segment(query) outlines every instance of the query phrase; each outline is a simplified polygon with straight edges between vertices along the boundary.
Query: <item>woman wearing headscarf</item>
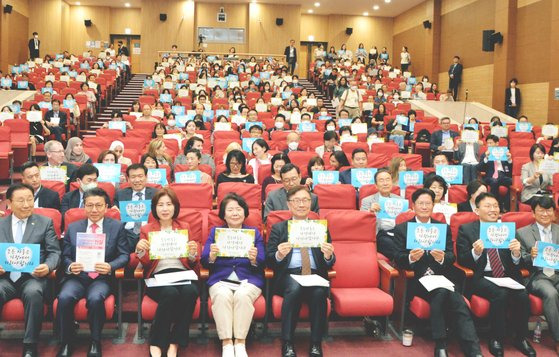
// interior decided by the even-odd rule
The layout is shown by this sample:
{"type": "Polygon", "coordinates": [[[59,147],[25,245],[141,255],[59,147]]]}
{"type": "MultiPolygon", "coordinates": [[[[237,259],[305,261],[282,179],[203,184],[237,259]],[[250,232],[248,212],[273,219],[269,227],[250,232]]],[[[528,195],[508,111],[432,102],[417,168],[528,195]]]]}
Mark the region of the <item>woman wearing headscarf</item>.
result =
{"type": "Polygon", "coordinates": [[[124,148],[124,144],[120,141],[116,140],[111,143],[109,150],[114,151],[117,156],[118,161],[116,162],[128,166],[132,164],[132,160],[128,158],[123,156],[124,148]]]}
{"type": "Polygon", "coordinates": [[[67,146],[65,150],[65,155],[67,163],[68,162],[81,164],[86,163],[92,163],[91,159],[88,155],[84,153],[83,146],[83,141],[77,137],[73,137],[68,140],[67,146]]]}

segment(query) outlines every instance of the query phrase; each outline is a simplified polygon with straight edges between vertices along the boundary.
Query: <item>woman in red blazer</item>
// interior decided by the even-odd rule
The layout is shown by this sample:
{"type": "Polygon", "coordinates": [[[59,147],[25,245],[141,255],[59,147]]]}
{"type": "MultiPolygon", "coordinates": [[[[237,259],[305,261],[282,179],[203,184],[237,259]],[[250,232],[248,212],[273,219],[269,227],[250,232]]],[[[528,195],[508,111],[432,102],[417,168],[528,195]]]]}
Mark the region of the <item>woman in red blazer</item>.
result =
{"type": "MultiPolygon", "coordinates": [[[[167,350],[166,356],[177,356],[178,346],[187,347],[189,327],[199,293],[198,285],[193,282],[185,285],[166,286],[146,288],[146,294],[158,304],[154,320],[152,322],[150,333],[150,355],[156,357],[164,355],[163,351],[167,350]]],[[[194,241],[188,241],[188,258],[150,260],[149,255],[150,244],[148,238],[149,232],[170,230],[189,229],[189,224],[177,220],[181,208],[177,197],[173,190],[168,188],[163,188],[156,193],[152,199],[151,211],[156,221],[141,227],[140,239],[136,247],[136,254],[144,268],[144,277],[149,278],[154,275],[187,270],[194,270],[199,274],[198,244],[194,241]]]]}

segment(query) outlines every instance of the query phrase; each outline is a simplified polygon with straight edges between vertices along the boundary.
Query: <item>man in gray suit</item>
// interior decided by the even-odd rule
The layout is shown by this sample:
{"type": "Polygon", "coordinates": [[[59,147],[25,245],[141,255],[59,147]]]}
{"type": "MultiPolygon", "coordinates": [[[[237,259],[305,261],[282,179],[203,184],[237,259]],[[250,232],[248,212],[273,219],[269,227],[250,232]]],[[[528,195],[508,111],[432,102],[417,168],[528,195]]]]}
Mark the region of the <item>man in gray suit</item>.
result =
{"type": "Polygon", "coordinates": [[[0,242],[9,243],[40,244],[40,263],[31,274],[27,273],[13,272],[7,273],[4,267],[0,266],[0,312],[5,303],[14,298],[20,298],[24,303],[25,325],[23,357],[38,356],[37,345],[42,323],[44,306],[43,297],[47,285],[46,276],[58,266],[61,254],[60,247],[55,233],[52,219],[39,215],[33,214],[34,202],[34,189],[28,185],[18,183],[9,187],[6,194],[12,214],[0,220],[0,242]]]}
{"type": "Polygon", "coordinates": [[[554,269],[538,267],[531,265],[538,253],[537,241],[540,241],[548,243],[559,244],[559,225],[552,223],[556,206],[554,201],[549,197],[543,196],[533,201],[531,206],[536,222],[536,223],[524,227],[518,230],[516,236],[521,244],[521,252],[525,265],[530,268],[531,272],[527,286],[529,291],[543,299],[543,308],[545,316],[555,342],[555,349],[559,355],[559,274],[554,269]]]}
{"type": "MultiPolygon", "coordinates": [[[[120,210],[119,203],[125,201],[132,201],[151,200],[157,190],[152,187],[146,187],[147,181],[147,173],[148,169],[142,164],[132,164],[127,168],[126,173],[130,187],[122,189],[116,192],[114,200],[114,207],[120,210]]],[[[128,233],[129,246],[132,251],[138,242],[141,226],[148,222],[127,222],[125,228],[128,233]]]]}
{"type": "MultiPolygon", "coordinates": [[[[282,181],[283,187],[270,192],[265,202],[264,213],[264,220],[266,220],[270,212],[280,210],[288,210],[287,197],[287,191],[290,189],[300,185],[301,181],[300,169],[295,165],[289,163],[284,165],[280,171],[280,177],[282,181]]],[[[316,195],[311,193],[311,210],[316,213],[319,213],[318,197],[316,195]]]]}

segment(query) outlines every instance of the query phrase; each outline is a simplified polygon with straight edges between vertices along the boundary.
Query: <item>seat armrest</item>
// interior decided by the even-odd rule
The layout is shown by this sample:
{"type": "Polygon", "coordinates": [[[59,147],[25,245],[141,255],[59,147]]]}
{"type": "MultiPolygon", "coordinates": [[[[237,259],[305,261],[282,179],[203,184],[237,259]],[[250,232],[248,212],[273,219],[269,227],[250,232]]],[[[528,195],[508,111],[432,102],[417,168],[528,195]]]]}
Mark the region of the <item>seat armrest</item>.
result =
{"type": "Polygon", "coordinates": [[[123,279],[125,274],[125,270],[124,268],[120,268],[116,270],[115,271],[115,278],[118,279],[123,279]]]}
{"type": "Polygon", "coordinates": [[[48,279],[52,279],[52,280],[56,279],[56,275],[57,271],[55,268],[54,270],[50,271],[47,276],[48,279]]]}
{"type": "Polygon", "coordinates": [[[403,270],[404,277],[407,279],[413,279],[415,276],[415,272],[412,270],[403,270]]]}
{"type": "Polygon", "coordinates": [[[137,279],[143,279],[144,277],[144,271],[143,267],[137,267],[134,271],[134,278],[137,279]]]}
{"type": "Polygon", "coordinates": [[[383,260],[379,260],[378,262],[380,273],[380,288],[385,292],[392,295],[391,293],[392,287],[391,281],[399,275],[398,271],[387,262],[383,260]]]}
{"type": "Polygon", "coordinates": [[[454,267],[455,267],[463,273],[466,278],[470,278],[473,277],[473,270],[470,269],[462,266],[456,262],[454,263],[454,267]]]}
{"type": "Polygon", "coordinates": [[[336,271],[332,269],[331,268],[328,272],[328,278],[330,279],[332,279],[336,278],[336,271]]]}
{"type": "Polygon", "coordinates": [[[209,277],[209,269],[204,268],[200,268],[200,278],[204,280],[207,280],[209,277]]]}
{"type": "Polygon", "coordinates": [[[269,268],[265,268],[264,273],[266,279],[272,279],[274,276],[274,272],[273,270],[269,268]]]}
{"type": "Polygon", "coordinates": [[[525,278],[529,277],[530,274],[529,270],[525,269],[520,269],[521,275],[524,279],[525,278]]]}

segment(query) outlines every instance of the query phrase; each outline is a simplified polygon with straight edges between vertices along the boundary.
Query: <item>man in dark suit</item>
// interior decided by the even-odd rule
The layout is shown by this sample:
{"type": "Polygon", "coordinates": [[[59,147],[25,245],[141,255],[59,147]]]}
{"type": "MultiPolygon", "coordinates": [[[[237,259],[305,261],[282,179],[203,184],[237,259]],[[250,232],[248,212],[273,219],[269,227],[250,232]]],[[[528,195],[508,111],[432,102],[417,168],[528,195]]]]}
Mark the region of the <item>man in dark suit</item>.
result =
{"type": "MultiPolygon", "coordinates": [[[[502,186],[509,188],[512,184],[512,158],[509,150],[506,161],[488,161],[488,153],[483,153],[480,158],[479,171],[485,172],[485,176],[483,178],[484,183],[490,187],[490,191],[494,196],[498,197],[501,204],[501,210],[509,211],[510,207],[510,192],[504,197],[500,197],[499,191],[499,187],[502,186]]],[[[487,147],[499,146],[499,138],[496,136],[491,134],[487,136],[486,141],[487,147]]]]}
{"type": "MultiPolygon", "coordinates": [[[[141,164],[132,164],[127,168],[126,172],[128,180],[131,186],[117,191],[114,200],[114,207],[119,209],[119,203],[125,201],[132,201],[151,200],[157,191],[154,187],[146,187],[147,179],[147,168],[141,164]]],[[[128,231],[129,245],[131,248],[136,247],[139,237],[141,226],[147,223],[135,222],[127,222],[124,228],[128,231]]]]}
{"type": "MultiPolygon", "coordinates": [[[[357,148],[352,151],[352,167],[357,169],[362,168],[367,168],[368,161],[367,152],[361,148],[357,148]]],[[[340,172],[339,177],[340,183],[345,184],[351,184],[351,169],[340,172]]]]}
{"type": "Polygon", "coordinates": [[[482,193],[476,199],[476,211],[480,220],[460,226],[456,243],[458,263],[465,267],[473,270],[473,277],[467,281],[468,292],[489,300],[490,304],[489,316],[490,328],[489,350],[495,356],[503,356],[503,341],[507,334],[507,308],[510,307],[512,322],[511,326],[515,333],[514,344],[525,356],[537,356],[528,339],[528,321],[530,314],[530,304],[528,294],[525,289],[518,290],[501,287],[484,278],[489,277],[499,278],[509,277],[520,282],[522,277],[520,271],[522,267],[521,246],[519,240],[513,239],[509,245],[509,249],[485,249],[480,236],[480,222],[497,222],[499,218],[499,203],[496,197],[490,193],[482,193]]]}
{"type": "Polygon", "coordinates": [[[66,133],[67,118],[67,114],[60,110],[60,101],[55,98],[52,102],[52,109],[46,112],[44,120],[45,124],[54,135],[57,141],[63,142],[62,138],[62,134],[66,133]]]}
{"type": "Polygon", "coordinates": [[[518,82],[516,78],[513,78],[509,83],[509,87],[505,91],[505,113],[513,118],[517,118],[521,104],[521,95],[520,90],[517,86],[518,82]]]}
{"type": "Polygon", "coordinates": [[[61,344],[58,356],[70,356],[72,352],[72,345],[74,337],[74,309],[76,302],[83,298],[87,298],[88,318],[91,334],[91,343],[87,357],[102,356],[100,338],[106,315],[104,301],[111,294],[110,281],[112,273],[127,264],[129,259],[129,249],[124,225],[120,222],[104,216],[110,203],[109,198],[105,191],[99,188],[95,188],[85,192],[85,209],[87,218],[70,224],[64,238],[62,262],[62,270],[64,274],[63,282],[58,298],[57,321],[59,325],[61,344]],[[104,260],[95,263],[95,271],[85,272],[83,262],[76,262],[76,242],[78,233],[101,233],[105,235],[105,253],[104,260]]]}
{"type": "MultiPolygon", "coordinates": [[[[266,220],[270,212],[281,210],[288,210],[289,208],[287,194],[289,190],[300,185],[301,181],[300,169],[295,165],[289,163],[284,165],[280,171],[280,177],[282,181],[283,187],[270,192],[265,202],[264,213],[264,220],[266,220]]],[[[311,193],[311,210],[316,213],[319,213],[318,197],[315,194],[311,193]]]]}
{"type": "Polygon", "coordinates": [[[33,273],[6,272],[7,267],[0,266],[0,312],[5,303],[14,298],[19,298],[23,300],[25,317],[24,347],[23,352],[24,357],[38,356],[37,346],[44,313],[44,305],[43,298],[47,285],[46,276],[58,266],[60,259],[60,249],[55,232],[52,219],[39,215],[33,214],[34,190],[28,185],[17,183],[8,188],[6,195],[12,214],[0,220],[0,242],[9,243],[40,244],[40,264],[34,269],[33,273]]]}
{"type": "Polygon", "coordinates": [[[34,189],[34,207],[39,208],[52,208],[60,211],[60,197],[58,193],[41,185],[40,172],[38,164],[35,162],[26,162],[22,167],[22,183],[29,185],[34,189]]]}
{"type": "Polygon", "coordinates": [[[430,147],[433,152],[443,152],[447,157],[449,161],[453,159],[454,150],[454,138],[455,138],[461,135],[458,132],[451,130],[450,131],[451,121],[449,117],[442,117],[440,121],[441,130],[438,130],[432,133],[431,138],[430,147]]]}
{"type": "Polygon", "coordinates": [[[544,242],[548,243],[559,244],[559,225],[553,223],[556,206],[554,200],[546,196],[542,196],[532,202],[532,209],[536,223],[529,225],[517,230],[516,236],[521,244],[522,258],[524,262],[525,266],[529,268],[531,272],[527,287],[530,292],[542,298],[543,302],[543,310],[554,341],[557,354],[559,355],[559,274],[553,269],[533,266],[533,261],[538,254],[538,242],[544,242]]]}
{"type": "MultiPolygon", "coordinates": [[[[293,248],[292,244],[288,242],[288,221],[283,221],[272,226],[269,242],[267,246],[266,259],[269,266],[274,269],[275,279],[274,284],[276,294],[283,296],[282,313],[282,357],[296,357],[294,346],[294,332],[298,320],[301,304],[304,301],[308,303],[310,315],[311,335],[310,357],[322,356],[321,342],[327,317],[327,302],[328,288],[319,286],[303,287],[290,276],[291,274],[300,275],[318,274],[324,278],[328,279],[328,270],[333,267],[335,260],[334,250],[329,233],[327,243],[322,243],[321,248],[293,248]]],[[[311,194],[306,186],[297,186],[290,189],[287,195],[288,204],[294,220],[307,220],[310,212],[311,204],[311,194]]]]}
{"type": "Polygon", "coordinates": [[[397,251],[394,259],[399,268],[414,271],[414,279],[411,287],[413,295],[421,297],[430,303],[430,319],[432,336],[436,343],[434,356],[439,357],[449,356],[446,347],[447,338],[445,318],[446,310],[452,310],[452,318],[456,321],[459,337],[466,356],[481,356],[479,341],[469,310],[461,294],[444,288],[438,288],[428,292],[418,279],[428,275],[442,275],[447,277],[451,276],[451,272],[455,259],[450,228],[447,224],[446,246],[444,251],[435,249],[429,251],[419,248],[411,250],[406,248],[407,238],[407,226],[409,222],[441,224],[442,223],[430,218],[433,211],[435,196],[434,192],[428,189],[423,188],[416,191],[412,194],[413,208],[416,216],[410,221],[399,224],[394,228],[394,238],[397,251]]]}
{"type": "Polygon", "coordinates": [[[86,191],[97,187],[97,181],[99,173],[98,169],[91,164],[84,164],[76,171],[76,180],[79,185],[79,189],[71,191],[65,194],[62,199],[61,208],[62,218],[68,210],[72,208],[84,208],[85,202],[84,200],[86,191]]]}
{"type": "Polygon", "coordinates": [[[53,167],[58,168],[65,168],[66,172],[66,189],[67,191],[71,182],[75,181],[75,175],[77,168],[75,165],[67,162],[65,162],[65,154],[64,149],[62,145],[59,141],[51,140],[45,143],[44,149],[47,157],[47,162],[43,166],[53,167]]]}
{"type": "Polygon", "coordinates": [[[30,59],[33,60],[36,58],[40,57],[40,42],[39,37],[37,32],[33,32],[33,38],[30,39],[28,43],[29,52],[30,56],[30,59]]]}
{"type": "Polygon", "coordinates": [[[462,78],[463,66],[459,62],[461,57],[457,56],[453,56],[453,63],[450,67],[448,71],[449,77],[449,87],[453,92],[453,97],[455,101],[458,101],[458,87],[461,82],[462,78]]]}
{"type": "Polygon", "coordinates": [[[129,55],[129,51],[127,47],[123,43],[123,41],[118,41],[118,50],[117,55],[119,56],[123,55],[128,57],[129,55]]]}
{"type": "Polygon", "coordinates": [[[295,47],[295,40],[291,39],[293,40],[290,40],[290,45],[286,47],[284,51],[284,55],[288,64],[289,73],[290,72],[292,76],[293,74],[296,66],[297,60],[297,51],[295,47]]]}

